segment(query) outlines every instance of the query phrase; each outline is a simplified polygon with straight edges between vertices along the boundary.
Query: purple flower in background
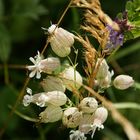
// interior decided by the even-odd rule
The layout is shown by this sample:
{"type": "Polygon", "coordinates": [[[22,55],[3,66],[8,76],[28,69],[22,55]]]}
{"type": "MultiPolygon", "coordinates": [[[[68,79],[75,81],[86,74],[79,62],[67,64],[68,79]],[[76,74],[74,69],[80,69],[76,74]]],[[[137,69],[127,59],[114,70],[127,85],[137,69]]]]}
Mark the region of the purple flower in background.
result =
{"type": "Polygon", "coordinates": [[[106,50],[110,52],[112,52],[116,47],[121,46],[123,45],[124,35],[119,31],[114,30],[111,26],[107,25],[107,27],[105,28],[107,28],[109,32],[109,36],[105,49],[106,50]]]}

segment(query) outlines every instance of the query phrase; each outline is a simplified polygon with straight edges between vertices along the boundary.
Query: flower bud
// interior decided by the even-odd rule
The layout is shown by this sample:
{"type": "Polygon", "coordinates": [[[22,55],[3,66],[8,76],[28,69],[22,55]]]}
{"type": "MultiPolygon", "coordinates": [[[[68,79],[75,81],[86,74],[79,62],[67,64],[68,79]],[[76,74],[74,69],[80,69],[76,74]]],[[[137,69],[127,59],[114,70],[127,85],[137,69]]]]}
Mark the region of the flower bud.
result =
{"type": "Polygon", "coordinates": [[[52,76],[46,76],[48,77],[44,79],[41,83],[42,87],[43,87],[44,91],[48,92],[49,91],[60,91],[65,92],[65,88],[66,90],[65,86],[60,78],[52,76]]]}
{"type": "Polygon", "coordinates": [[[122,90],[126,89],[130,87],[134,84],[134,81],[132,77],[127,75],[120,75],[118,76],[114,79],[113,84],[116,88],[122,90]]]}
{"type": "Polygon", "coordinates": [[[42,123],[55,122],[61,119],[62,117],[63,112],[61,107],[57,106],[49,105],[44,111],[39,114],[40,118],[40,120],[42,123]]]}
{"type": "Polygon", "coordinates": [[[94,121],[93,125],[97,126],[99,128],[103,128],[102,124],[104,123],[107,118],[108,114],[108,113],[107,109],[103,107],[101,107],[97,108],[97,110],[95,112],[94,117],[94,121]]]}
{"type": "Polygon", "coordinates": [[[99,79],[104,79],[108,73],[109,67],[105,59],[102,60],[101,58],[98,58],[96,65],[97,67],[99,64],[99,67],[96,78],[99,79]]]}
{"type": "Polygon", "coordinates": [[[46,95],[48,99],[47,98],[46,102],[51,104],[55,106],[61,106],[65,104],[67,100],[67,98],[65,94],[63,92],[59,91],[53,91],[51,92],[47,92],[46,95]]]}
{"type": "Polygon", "coordinates": [[[70,48],[74,43],[74,35],[71,33],[67,31],[62,28],[58,27],[57,26],[53,24],[54,25],[52,25],[48,28],[48,32],[52,35],[51,38],[50,42],[52,50],[59,56],[61,57],[65,57],[70,54],[71,48],[70,48]]]}
{"type": "Polygon", "coordinates": [[[81,87],[82,83],[82,78],[78,71],[77,71],[72,67],[68,67],[70,68],[67,68],[63,71],[61,75],[63,79],[63,81],[67,89],[71,91],[76,88],[77,89],[79,89],[81,87]]]}
{"type": "Polygon", "coordinates": [[[96,99],[92,97],[87,97],[85,98],[80,102],[79,106],[80,110],[84,113],[92,113],[97,109],[98,105],[98,103],[96,99]]]}
{"type": "Polygon", "coordinates": [[[64,125],[65,125],[69,128],[74,128],[78,126],[82,117],[82,113],[78,111],[79,110],[75,107],[71,107],[67,109],[66,109],[63,114],[62,120],[64,125]]]}

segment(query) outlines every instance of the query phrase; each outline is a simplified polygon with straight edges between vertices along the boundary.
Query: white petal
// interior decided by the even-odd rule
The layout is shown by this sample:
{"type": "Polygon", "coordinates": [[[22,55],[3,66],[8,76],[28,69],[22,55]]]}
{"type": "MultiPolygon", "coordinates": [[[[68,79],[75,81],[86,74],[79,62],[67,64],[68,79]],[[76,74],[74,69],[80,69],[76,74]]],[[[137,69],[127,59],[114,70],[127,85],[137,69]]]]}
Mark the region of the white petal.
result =
{"type": "Polygon", "coordinates": [[[34,58],[32,57],[30,57],[29,60],[34,64],[36,64],[36,62],[34,58]]]}
{"type": "Polygon", "coordinates": [[[33,71],[29,74],[29,76],[30,78],[34,77],[36,73],[36,70],[35,70],[33,71]]]}
{"type": "Polygon", "coordinates": [[[42,78],[41,77],[41,73],[38,71],[37,70],[36,77],[38,79],[42,78]]]}

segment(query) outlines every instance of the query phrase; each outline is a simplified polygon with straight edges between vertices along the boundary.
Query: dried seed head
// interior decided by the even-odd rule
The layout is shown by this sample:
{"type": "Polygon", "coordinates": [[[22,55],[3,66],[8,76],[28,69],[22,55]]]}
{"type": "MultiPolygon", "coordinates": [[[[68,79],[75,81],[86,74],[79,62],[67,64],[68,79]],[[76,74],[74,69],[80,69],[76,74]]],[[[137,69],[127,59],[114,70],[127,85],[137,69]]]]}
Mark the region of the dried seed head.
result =
{"type": "Polygon", "coordinates": [[[52,91],[60,91],[65,92],[65,88],[66,90],[65,86],[60,78],[52,76],[46,76],[48,77],[44,79],[41,83],[42,86],[45,92],[52,91]]]}
{"type": "Polygon", "coordinates": [[[44,111],[39,114],[40,118],[40,120],[42,123],[55,122],[61,119],[62,117],[63,112],[61,107],[57,106],[49,105],[44,111]]]}
{"type": "Polygon", "coordinates": [[[54,25],[50,25],[52,26],[48,28],[48,32],[52,35],[51,38],[50,42],[52,50],[59,56],[61,57],[65,57],[70,54],[71,48],[70,48],[74,43],[74,35],[71,33],[67,31],[62,28],[58,27],[57,26],[53,24],[54,25]]]}
{"type": "Polygon", "coordinates": [[[74,128],[78,126],[82,117],[82,113],[77,110],[79,109],[75,107],[71,107],[67,109],[66,109],[63,114],[62,120],[64,125],[68,127],[69,128],[74,128]]]}
{"type": "Polygon", "coordinates": [[[61,74],[62,78],[63,78],[63,82],[68,90],[72,91],[72,90],[76,88],[77,89],[79,89],[81,87],[82,83],[82,78],[78,71],[77,71],[72,67],[68,67],[70,68],[66,68],[61,74]]]}
{"type": "Polygon", "coordinates": [[[98,105],[98,103],[96,99],[92,97],[87,97],[85,98],[80,102],[79,106],[80,110],[84,113],[92,113],[97,109],[98,105]]]}
{"type": "Polygon", "coordinates": [[[128,88],[132,86],[133,86],[134,82],[134,81],[132,77],[127,75],[120,75],[118,76],[114,79],[113,84],[117,89],[123,90],[128,88]]]}

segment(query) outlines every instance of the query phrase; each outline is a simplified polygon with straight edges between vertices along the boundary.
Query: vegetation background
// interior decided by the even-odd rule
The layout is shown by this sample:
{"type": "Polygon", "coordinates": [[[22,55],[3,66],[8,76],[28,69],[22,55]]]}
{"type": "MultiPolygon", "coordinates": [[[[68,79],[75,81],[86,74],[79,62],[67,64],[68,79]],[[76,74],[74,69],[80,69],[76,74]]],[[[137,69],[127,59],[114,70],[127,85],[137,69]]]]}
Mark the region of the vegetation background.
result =
{"type": "MultiPolygon", "coordinates": [[[[28,58],[37,54],[37,50],[41,51],[44,47],[47,35],[44,35],[44,31],[40,27],[44,27],[48,28],[52,23],[57,23],[66,6],[68,5],[69,0],[4,0],[0,0],[0,130],[2,130],[6,122],[7,124],[7,128],[4,133],[2,139],[7,140],[67,140],[69,135],[69,130],[62,126],[60,121],[56,123],[50,124],[36,124],[25,120],[19,116],[15,114],[10,118],[10,121],[6,121],[10,111],[9,105],[13,106],[15,103],[21,89],[24,84],[26,78],[28,73],[23,67],[30,63],[28,58]]],[[[124,44],[121,48],[116,54],[110,63],[111,68],[115,70],[116,74],[128,74],[132,76],[135,80],[137,82],[136,87],[138,88],[130,88],[124,91],[115,90],[114,88],[109,88],[106,94],[107,97],[114,102],[131,102],[140,103],[140,71],[139,73],[140,65],[140,43],[139,39],[135,39],[128,42],[124,44]]],[[[110,114],[105,124],[105,129],[102,131],[97,131],[94,138],[100,140],[126,140],[127,138],[125,135],[121,126],[115,123],[112,119],[110,114]]],[[[83,21],[82,10],[74,8],[70,8],[61,23],[61,26],[69,31],[80,32],[79,28],[83,21]]],[[[107,14],[114,19],[118,13],[124,11],[127,0],[101,0],[102,7],[107,14]]],[[[120,109],[121,113],[129,119],[133,123],[136,128],[140,130],[140,118],[139,120],[140,112],[138,109],[120,109]]],[[[37,117],[37,111],[42,111],[32,105],[27,109],[21,104],[18,105],[17,110],[22,113],[30,116],[37,117]]],[[[37,90],[41,87],[36,87],[37,83],[35,79],[29,84],[37,90]]],[[[51,51],[50,46],[46,52],[45,51],[46,56],[50,54],[51,51]]],[[[79,62],[82,72],[82,63],[80,60],[79,62]]]]}

